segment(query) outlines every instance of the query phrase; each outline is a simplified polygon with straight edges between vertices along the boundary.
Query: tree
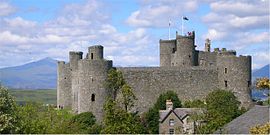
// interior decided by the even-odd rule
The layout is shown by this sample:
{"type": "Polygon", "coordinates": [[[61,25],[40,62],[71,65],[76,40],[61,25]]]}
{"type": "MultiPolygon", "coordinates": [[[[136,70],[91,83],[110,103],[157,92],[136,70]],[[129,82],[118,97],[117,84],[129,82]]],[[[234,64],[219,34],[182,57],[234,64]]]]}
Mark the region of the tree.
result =
{"type": "Polygon", "coordinates": [[[250,131],[251,134],[270,134],[270,122],[267,123],[263,125],[258,125],[254,127],[251,128],[250,131]]]}
{"type": "Polygon", "coordinates": [[[16,114],[16,104],[13,97],[11,96],[6,88],[1,85],[0,86],[0,133],[8,134],[9,133],[14,133],[16,130],[17,129],[15,125],[17,121],[16,114]]]}
{"type": "Polygon", "coordinates": [[[81,128],[80,124],[76,123],[70,123],[72,116],[73,118],[73,114],[70,113],[69,110],[58,110],[54,108],[51,106],[45,106],[41,104],[35,103],[28,103],[24,106],[22,106],[18,107],[18,111],[16,112],[18,116],[18,120],[17,127],[20,129],[16,132],[22,134],[53,134],[80,133],[85,133],[81,128]]]}
{"type": "Polygon", "coordinates": [[[104,134],[134,134],[145,133],[144,130],[145,132],[144,128],[140,122],[139,116],[138,116],[135,114],[130,113],[123,109],[119,104],[119,103],[111,98],[108,98],[106,101],[105,105],[104,103],[104,109],[105,113],[104,120],[105,127],[102,129],[101,133],[104,134]]]}
{"type": "Polygon", "coordinates": [[[101,129],[101,126],[97,124],[96,123],[96,119],[94,115],[90,112],[85,112],[78,114],[72,117],[71,119],[71,123],[79,126],[82,132],[80,133],[91,134],[96,134],[100,133],[101,129]]]}
{"type": "Polygon", "coordinates": [[[187,108],[205,108],[205,106],[206,106],[204,102],[200,100],[194,100],[192,101],[185,101],[183,106],[187,108]]]}
{"type": "Polygon", "coordinates": [[[119,102],[123,105],[125,110],[127,111],[131,109],[134,105],[135,102],[133,101],[137,100],[137,99],[133,92],[131,87],[129,85],[125,84],[124,84],[120,91],[119,98],[119,102]]]}
{"type": "Polygon", "coordinates": [[[148,131],[151,134],[158,134],[159,130],[159,110],[165,110],[166,108],[166,100],[171,99],[171,100],[173,103],[173,108],[178,108],[182,107],[181,102],[178,97],[176,93],[172,91],[168,91],[165,93],[160,95],[153,107],[149,109],[147,113],[145,114],[146,124],[148,131]]]}
{"type": "Polygon", "coordinates": [[[206,110],[207,108],[206,118],[207,124],[204,126],[199,128],[199,133],[212,133],[220,128],[224,125],[232,120],[237,117],[241,115],[245,110],[243,109],[240,110],[239,107],[240,103],[235,96],[231,91],[219,90],[215,90],[207,95],[206,100],[206,110]]]}
{"type": "Polygon", "coordinates": [[[95,124],[96,120],[94,115],[90,112],[85,112],[78,114],[72,117],[71,121],[74,122],[81,123],[85,128],[90,127],[95,124]]]}
{"type": "Polygon", "coordinates": [[[105,85],[110,91],[109,92],[112,96],[115,101],[117,93],[121,88],[122,88],[125,83],[123,76],[121,71],[118,71],[114,68],[113,68],[109,70],[107,78],[105,85]]]}
{"type": "Polygon", "coordinates": [[[265,78],[267,77],[263,78],[257,78],[256,81],[256,88],[259,89],[270,89],[270,83],[269,78],[265,78]]]}

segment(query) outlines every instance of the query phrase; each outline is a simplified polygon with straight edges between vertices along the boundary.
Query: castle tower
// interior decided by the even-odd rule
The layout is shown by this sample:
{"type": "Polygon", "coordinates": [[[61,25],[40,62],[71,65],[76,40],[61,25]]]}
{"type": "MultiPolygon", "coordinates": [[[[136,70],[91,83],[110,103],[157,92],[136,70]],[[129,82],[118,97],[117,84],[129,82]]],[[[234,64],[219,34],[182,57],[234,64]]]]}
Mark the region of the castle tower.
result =
{"type": "Polygon", "coordinates": [[[177,35],[176,38],[176,47],[175,52],[172,56],[173,58],[171,62],[172,67],[173,66],[182,67],[188,67],[195,66],[195,48],[194,41],[195,37],[195,33],[194,31],[190,34],[192,35],[185,36],[177,35]]]}
{"type": "Polygon", "coordinates": [[[69,51],[69,55],[70,65],[71,71],[79,69],[78,68],[78,61],[83,58],[82,57],[83,53],[81,52],[80,52],[71,51],[70,53],[69,51]]]}
{"type": "Polygon", "coordinates": [[[78,83],[78,79],[77,75],[78,71],[78,61],[82,59],[83,52],[80,52],[73,51],[69,52],[69,57],[70,63],[69,61],[70,66],[71,76],[71,96],[72,108],[73,112],[77,112],[78,96],[78,89],[79,89],[78,85],[75,85],[78,83]]]}
{"type": "Polygon", "coordinates": [[[57,107],[60,108],[71,108],[72,104],[71,85],[71,76],[70,65],[65,63],[64,61],[59,61],[57,64],[57,107]]]}
{"type": "Polygon", "coordinates": [[[89,47],[88,54],[88,59],[84,59],[79,61],[78,66],[78,82],[79,87],[78,96],[78,113],[86,112],[89,111],[93,113],[96,117],[97,121],[100,122],[102,121],[103,113],[103,105],[105,102],[106,98],[108,95],[108,93],[104,85],[107,77],[108,72],[112,67],[112,61],[107,60],[103,59],[103,47],[101,45],[89,47]]]}
{"type": "Polygon", "coordinates": [[[205,41],[205,52],[210,52],[211,48],[211,42],[209,38],[208,37],[205,41]]]}
{"type": "Polygon", "coordinates": [[[92,46],[88,48],[88,59],[95,60],[102,60],[103,58],[103,46],[99,45],[95,45],[97,46],[92,46]]]}
{"type": "Polygon", "coordinates": [[[251,103],[251,56],[240,56],[238,57],[234,55],[222,54],[218,54],[217,59],[218,76],[219,84],[219,88],[232,91],[238,99],[242,104],[242,106],[246,107],[250,107],[251,103]]]}
{"type": "Polygon", "coordinates": [[[160,45],[160,67],[170,67],[171,65],[172,54],[174,54],[176,50],[176,40],[161,40],[159,41],[160,45]]]}

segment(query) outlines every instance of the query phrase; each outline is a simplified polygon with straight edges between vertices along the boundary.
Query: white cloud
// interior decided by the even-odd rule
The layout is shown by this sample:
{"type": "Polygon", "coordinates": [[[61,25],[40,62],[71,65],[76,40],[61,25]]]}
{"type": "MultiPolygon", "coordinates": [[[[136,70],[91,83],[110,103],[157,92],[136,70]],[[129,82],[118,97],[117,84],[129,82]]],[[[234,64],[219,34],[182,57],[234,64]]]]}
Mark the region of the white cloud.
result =
{"type": "Polygon", "coordinates": [[[224,44],[226,44],[222,46],[230,49],[234,49],[238,52],[244,52],[254,57],[253,64],[252,62],[253,68],[258,68],[265,65],[265,61],[261,61],[260,59],[266,59],[261,55],[270,57],[264,54],[269,54],[269,41],[270,37],[269,32],[269,1],[262,1],[242,0],[238,1],[228,0],[222,0],[218,1],[207,1],[210,5],[210,12],[201,18],[203,22],[208,26],[208,30],[202,37],[204,38],[209,37],[212,41],[224,44]],[[253,50],[250,48],[255,48],[258,47],[265,48],[258,54],[250,50],[253,50]],[[249,52],[244,51],[249,50],[249,52]]]}
{"type": "Polygon", "coordinates": [[[257,16],[264,15],[269,13],[269,8],[266,1],[251,1],[247,0],[237,1],[231,0],[227,0],[225,1],[217,1],[210,4],[211,9],[215,12],[223,14],[233,14],[237,16],[243,17],[248,16],[257,16]]]}
{"type": "Polygon", "coordinates": [[[9,27],[22,28],[31,28],[36,26],[36,22],[25,20],[23,18],[19,17],[16,17],[11,19],[9,18],[5,18],[4,21],[9,27]]]}
{"type": "Polygon", "coordinates": [[[169,0],[150,0],[146,1],[140,1],[141,5],[140,9],[131,13],[131,14],[126,21],[127,24],[131,26],[138,27],[167,27],[169,19],[176,20],[180,18],[185,14],[190,13],[196,11],[198,7],[198,3],[196,0],[190,1],[169,0]],[[182,10],[177,10],[180,9],[182,10]]]}
{"type": "Polygon", "coordinates": [[[1,13],[0,11],[0,16],[7,16],[15,12],[16,8],[15,10],[15,7],[12,6],[8,3],[3,1],[1,2],[0,3],[0,9],[1,13]]]}
{"type": "Polygon", "coordinates": [[[252,65],[252,69],[258,69],[268,64],[270,64],[270,54],[269,50],[265,52],[258,52],[253,55],[253,59],[251,60],[255,61],[257,62],[253,62],[252,65]]]}

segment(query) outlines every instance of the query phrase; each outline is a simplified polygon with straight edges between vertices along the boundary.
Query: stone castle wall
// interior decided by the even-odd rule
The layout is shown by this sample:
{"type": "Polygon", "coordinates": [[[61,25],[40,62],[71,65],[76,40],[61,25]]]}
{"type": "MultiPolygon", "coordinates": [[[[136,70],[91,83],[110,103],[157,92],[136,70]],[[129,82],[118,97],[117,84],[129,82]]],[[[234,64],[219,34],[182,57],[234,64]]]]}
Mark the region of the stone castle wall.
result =
{"type": "Polygon", "coordinates": [[[205,68],[195,67],[182,69],[177,67],[171,68],[167,68],[151,67],[145,68],[118,68],[116,69],[122,71],[124,77],[127,83],[132,87],[137,98],[138,98],[136,107],[139,112],[144,112],[148,110],[156,101],[159,95],[169,90],[175,91],[178,95],[181,101],[184,101],[194,99],[200,99],[206,96],[209,92],[218,88],[218,74],[216,68],[205,68]]]}

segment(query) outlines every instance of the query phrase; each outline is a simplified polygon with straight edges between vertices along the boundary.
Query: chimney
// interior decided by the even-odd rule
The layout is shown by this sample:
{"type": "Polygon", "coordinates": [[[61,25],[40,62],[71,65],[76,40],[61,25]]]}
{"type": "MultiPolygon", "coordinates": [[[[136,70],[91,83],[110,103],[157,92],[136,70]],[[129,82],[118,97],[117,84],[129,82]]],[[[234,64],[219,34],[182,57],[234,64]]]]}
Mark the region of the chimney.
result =
{"type": "Polygon", "coordinates": [[[173,108],[173,101],[172,103],[171,99],[167,100],[166,101],[166,110],[172,110],[173,108]]]}

